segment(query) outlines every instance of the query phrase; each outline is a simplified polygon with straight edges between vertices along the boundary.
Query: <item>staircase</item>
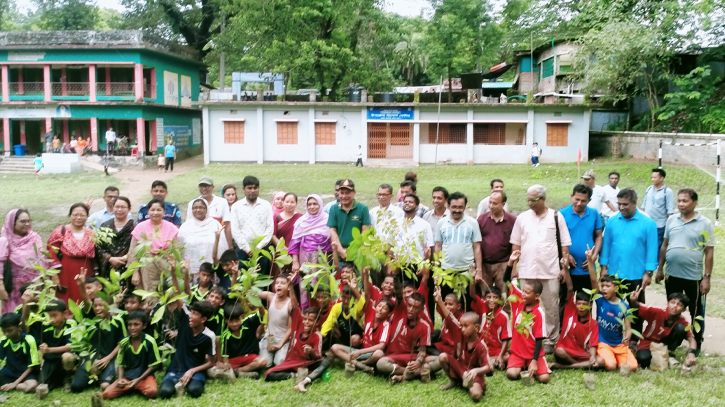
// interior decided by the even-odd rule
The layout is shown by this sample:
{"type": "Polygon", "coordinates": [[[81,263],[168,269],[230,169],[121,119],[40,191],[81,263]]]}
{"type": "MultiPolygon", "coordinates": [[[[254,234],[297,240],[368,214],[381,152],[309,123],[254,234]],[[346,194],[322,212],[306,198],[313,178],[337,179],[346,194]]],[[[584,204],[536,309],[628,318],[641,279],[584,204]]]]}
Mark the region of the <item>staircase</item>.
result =
{"type": "Polygon", "coordinates": [[[34,156],[28,156],[18,157],[13,156],[4,158],[0,161],[0,173],[5,174],[30,174],[34,173],[34,156]]]}

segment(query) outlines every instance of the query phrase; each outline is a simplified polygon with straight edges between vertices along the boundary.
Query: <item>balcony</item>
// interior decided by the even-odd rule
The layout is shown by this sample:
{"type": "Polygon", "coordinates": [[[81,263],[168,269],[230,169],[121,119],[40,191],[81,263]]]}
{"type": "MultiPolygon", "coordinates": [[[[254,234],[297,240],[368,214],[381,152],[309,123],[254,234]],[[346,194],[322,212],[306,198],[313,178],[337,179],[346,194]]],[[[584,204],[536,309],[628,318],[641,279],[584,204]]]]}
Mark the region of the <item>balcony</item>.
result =
{"type": "Polygon", "coordinates": [[[89,83],[85,82],[75,82],[57,83],[51,83],[51,96],[55,99],[81,100],[85,100],[89,98],[89,89],[90,91],[89,83]]]}
{"type": "Polygon", "coordinates": [[[9,95],[11,99],[20,100],[44,100],[44,82],[9,82],[9,95]]]}

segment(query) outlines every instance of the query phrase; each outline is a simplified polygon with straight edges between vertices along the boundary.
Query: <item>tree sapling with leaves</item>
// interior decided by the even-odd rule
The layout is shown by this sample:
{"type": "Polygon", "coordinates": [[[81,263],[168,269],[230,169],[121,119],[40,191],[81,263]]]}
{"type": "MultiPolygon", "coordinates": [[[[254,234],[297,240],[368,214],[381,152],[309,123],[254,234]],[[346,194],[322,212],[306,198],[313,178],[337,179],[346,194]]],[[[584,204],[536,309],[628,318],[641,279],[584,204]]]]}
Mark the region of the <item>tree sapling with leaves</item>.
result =
{"type": "Polygon", "coordinates": [[[619,368],[624,376],[638,367],[638,363],[629,347],[629,342],[632,335],[631,321],[634,317],[630,308],[618,295],[620,281],[610,275],[603,275],[600,279],[599,284],[601,295],[593,301],[592,312],[592,317],[597,321],[599,333],[599,343],[597,349],[597,354],[602,360],[607,371],[613,371],[619,368]]]}
{"type": "Polygon", "coordinates": [[[508,378],[512,380],[518,380],[524,368],[528,368],[528,377],[532,376],[541,383],[548,383],[551,372],[544,357],[543,346],[543,341],[546,337],[544,315],[539,305],[539,298],[543,290],[542,282],[535,280],[526,280],[521,290],[511,283],[511,273],[522,252],[518,250],[514,250],[510,256],[507,267],[504,273],[504,280],[509,286],[512,324],[514,328],[512,334],[509,359],[506,373],[508,378]]]}
{"type": "Polygon", "coordinates": [[[221,340],[221,347],[222,363],[224,368],[229,367],[235,373],[236,377],[244,377],[254,379],[259,378],[259,371],[268,365],[266,357],[260,355],[259,341],[256,335],[257,329],[262,323],[266,311],[264,307],[260,307],[250,314],[245,316],[243,309],[239,305],[235,305],[231,308],[227,325],[227,329],[223,332],[221,340]]]}
{"type": "MultiPolygon", "coordinates": [[[[486,392],[485,375],[493,371],[489,361],[488,350],[484,342],[478,334],[480,327],[480,316],[474,312],[467,312],[460,317],[459,323],[452,324],[451,329],[457,331],[453,336],[459,339],[459,343],[454,347],[452,353],[444,352],[439,355],[439,362],[450,378],[449,383],[440,386],[440,390],[448,390],[457,386],[457,381],[461,379],[463,387],[469,390],[469,394],[472,400],[478,402],[486,392]]],[[[451,320],[452,314],[445,310],[441,312],[447,320],[451,320]]],[[[436,294],[440,298],[439,288],[436,294]]]]}
{"type": "MultiPolygon", "coordinates": [[[[696,353],[697,344],[690,325],[681,314],[689,306],[689,299],[684,293],[672,293],[667,297],[668,303],[666,308],[647,305],[639,302],[638,297],[642,288],[638,287],[629,295],[629,304],[631,308],[638,310],[637,314],[647,325],[647,329],[643,332],[643,336],[639,343],[636,354],[637,361],[642,368],[648,368],[652,360],[650,349],[650,343],[661,343],[668,346],[670,357],[670,367],[679,364],[674,357],[674,351],[686,338],[689,347],[685,361],[687,367],[695,365],[697,361],[696,353]]],[[[698,329],[698,324],[695,320],[694,327],[698,329]]]]}
{"type": "Polygon", "coordinates": [[[34,337],[22,331],[21,326],[21,316],[16,313],[6,313],[0,320],[0,327],[4,336],[0,343],[0,360],[4,361],[4,365],[0,371],[0,391],[7,392],[16,389],[25,392],[33,392],[38,384],[37,371],[39,363],[37,346],[34,337]]]}
{"type": "Polygon", "coordinates": [[[349,274],[343,280],[342,289],[342,293],[339,301],[331,306],[328,311],[326,320],[322,323],[321,332],[324,342],[327,342],[328,347],[323,344],[323,348],[330,348],[333,343],[359,348],[362,342],[362,321],[364,300],[361,300],[361,295],[355,286],[354,280],[349,274]]]}

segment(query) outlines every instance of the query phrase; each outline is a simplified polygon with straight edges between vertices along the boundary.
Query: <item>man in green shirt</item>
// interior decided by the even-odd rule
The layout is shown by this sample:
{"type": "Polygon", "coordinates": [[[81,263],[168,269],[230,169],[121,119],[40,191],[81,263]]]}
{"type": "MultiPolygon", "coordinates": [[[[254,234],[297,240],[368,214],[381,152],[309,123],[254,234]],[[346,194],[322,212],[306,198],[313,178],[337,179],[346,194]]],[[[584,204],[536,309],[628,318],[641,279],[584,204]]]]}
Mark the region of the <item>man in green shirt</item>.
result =
{"type": "Polygon", "coordinates": [[[339,190],[339,203],[331,207],[327,224],[330,228],[332,242],[342,259],[346,261],[346,249],[353,240],[352,233],[352,229],[356,228],[363,232],[371,227],[371,220],[368,207],[354,199],[356,193],[353,181],[349,179],[345,179],[340,185],[339,190]]]}

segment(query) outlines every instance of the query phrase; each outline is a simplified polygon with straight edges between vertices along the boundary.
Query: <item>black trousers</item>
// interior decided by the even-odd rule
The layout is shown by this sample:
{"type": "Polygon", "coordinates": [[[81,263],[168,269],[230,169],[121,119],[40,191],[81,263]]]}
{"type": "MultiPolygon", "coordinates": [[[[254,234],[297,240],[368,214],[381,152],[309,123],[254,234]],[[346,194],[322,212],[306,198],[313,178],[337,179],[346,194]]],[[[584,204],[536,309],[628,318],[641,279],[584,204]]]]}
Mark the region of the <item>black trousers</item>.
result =
{"type": "MultiPolygon", "coordinates": [[[[622,280],[622,286],[620,286],[620,292],[626,293],[630,293],[643,283],[640,278],[639,280],[622,280]]],[[[631,328],[641,333],[642,333],[643,324],[643,320],[639,316],[637,311],[633,314],[636,316],[635,320],[631,324],[631,328]]],[[[641,303],[646,303],[645,298],[645,290],[642,290],[637,300],[641,303]]],[[[635,335],[631,335],[631,341],[638,341],[638,339],[635,335]]]]}
{"type": "Polygon", "coordinates": [[[690,280],[671,276],[667,276],[665,283],[666,292],[668,296],[673,293],[684,293],[690,300],[689,308],[691,319],[694,323],[696,316],[701,316],[702,320],[697,321],[700,329],[694,329],[693,323],[693,332],[699,347],[703,340],[704,336],[705,320],[704,322],[705,312],[705,299],[700,290],[700,284],[701,280],[690,280]]]}
{"type": "Polygon", "coordinates": [[[362,158],[358,158],[355,165],[357,168],[358,164],[359,166],[363,166],[362,158]]]}
{"type": "MultiPolygon", "coordinates": [[[[684,325],[678,323],[672,330],[668,336],[662,339],[661,343],[667,345],[670,352],[674,352],[676,349],[686,338],[687,331],[684,325]]],[[[652,357],[651,353],[649,349],[643,349],[637,351],[635,355],[639,365],[642,368],[647,368],[650,366],[652,357]]]]}
{"type": "Polygon", "coordinates": [[[173,171],[174,161],[174,157],[166,157],[165,164],[165,170],[169,170],[173,171]]]}
{"type": "MultiPolygon", "coordinates": [[[[307,376],[312,381],[313,381],[321,377],[324,372],[330,365],[330,361],[324,356],[323,359],[308,366],[308,371],[311,370],[307,376]]],[[[284,372],[274,372],[267,374],[265,380],[268,381],[279,381],[286,380],[290,379],[295,372],[282,371],[284,372]]]]}

